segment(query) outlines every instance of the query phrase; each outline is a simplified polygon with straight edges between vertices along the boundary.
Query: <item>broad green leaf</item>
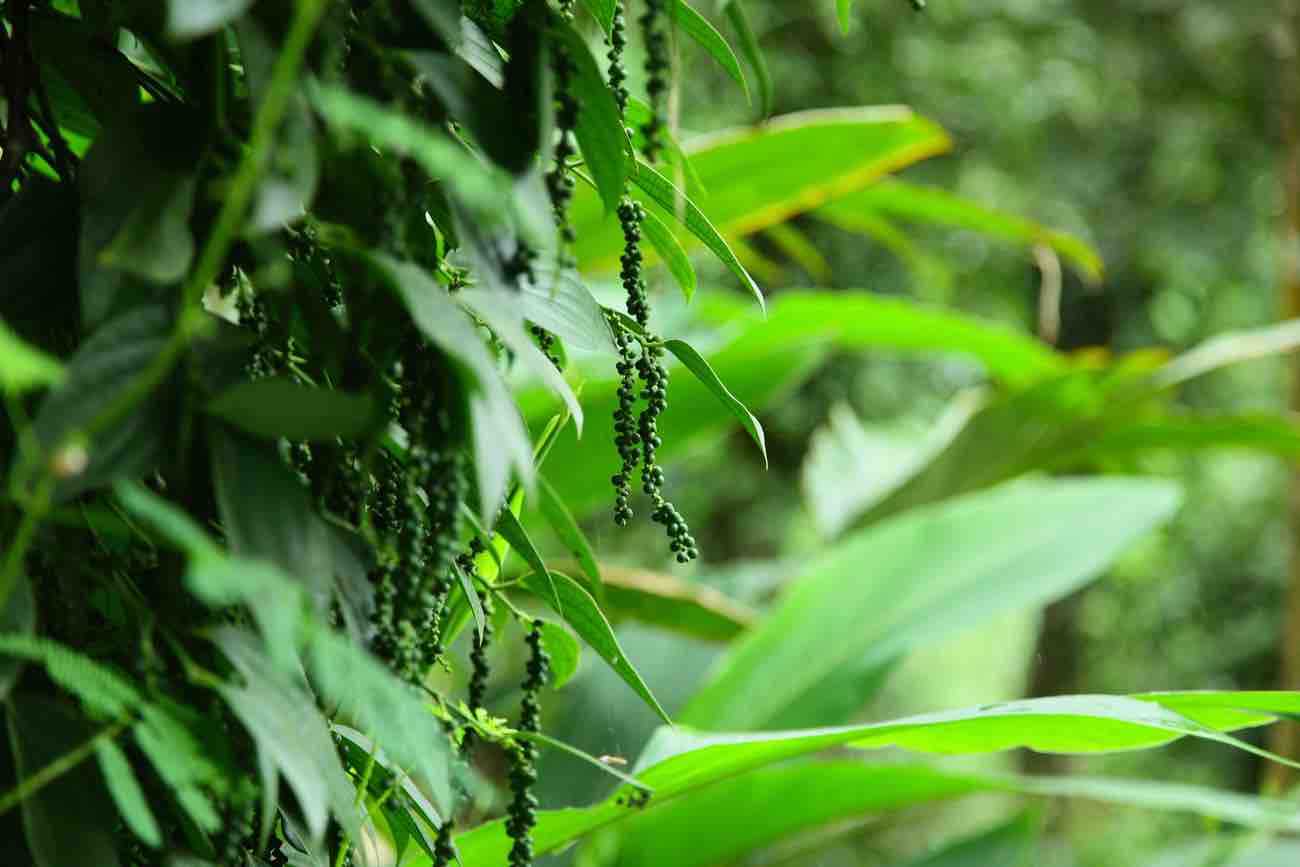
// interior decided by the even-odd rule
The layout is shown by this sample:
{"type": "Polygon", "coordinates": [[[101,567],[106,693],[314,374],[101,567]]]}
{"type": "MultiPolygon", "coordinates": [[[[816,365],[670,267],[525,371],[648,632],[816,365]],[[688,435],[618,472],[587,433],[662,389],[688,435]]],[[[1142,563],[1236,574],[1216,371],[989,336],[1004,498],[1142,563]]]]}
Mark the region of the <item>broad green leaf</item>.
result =
{"type": "Polygon", "coordinates": [[[524,579],[524,586],[556,611],[574,630],[664,722],[671,722],[667,715],[619,644],[612,628],[589,593],[570,577],[554,571],[542,574],[534,573],[524,579]]]}
{"type": "Polygon", "coordinates": [[[505,495],[512,469],[528,487],[533,481],[533,459],[527,431],[497,370],[495,361],[465,313],[458,308],[445,289],[415,264],[396,260],[383,255],[375,255],[372,260],[388,278],[416,324],[427,338],[463,365],[475,378],[477,391],[470,398],[475,463],[480,501],[480,518],[486,523],[490,521],[505,495]]]}
{"type": "Polygon", "coordinates": [[[64,366],[56,359],[25,342],[0,319],[0,388],[12,394],[20,394],[31,389],[60,384],[64,376],[64,366]]]}
{"type": "Polygon", "coordinates": [[[242,684],[223,684],[219,690],[226,702],[256,743],[258,750],[269,756],[293,792],[311,838],[316,841],[322,840],[330,814],[346,825],[356,825],[352,788],[340,766],[329,735],[328,724],[316,709],[316,703],[306,691],[269,666],[258,641],[251,634],[229,627],[222,627],[212,636],[242,680],[242,684]]]}
{"type": "Polygon", "coordinates": [[[761,117],[765,118],[771,115],[773,108],[773,91],[772,78],[762,49],[749,21],[741,0],[723,0],[721,10],[735,31],[742,51],[755,76],[759,95],[759,105],[761,117]]]}
{"type": "Polygon", "coordinates": [[[539,348],[526,331],[524,312],[519,305],[517,293],[499,289],[473,288],[457,292],[457,300],[486,323],[517,359],[562,399],[580,436],[583,424],[583,412],[575,394],[563,376],[539,348]]]}
{"type": "MultiPolygon", "coordinates": [[[[629,173],[630,180],[655,203],[666,214],[671,216],[720,260],[753,295],[761,307],[765,304],[762,292],[741,264],[725,240],[703,212],[681,191],[649,165],[637,160],[629,173]]],[[[581,264],[583,240],[587,236],[580,227],[574,248],[581,264]]],[[[570,219],[576,226],[578,219],[576,204],[570,219]]]]}
{"type": "Polygon", "coordinates": [[[252,0],[168,0],[166,26],[168,35],[177,40],[188,40],[214,32],[237,19],[252,5],[252,0]]]}
{"type": "Polygon", "coordinates": [[[300,385],[284,377],[273,377],[235,385],[213,398],[205,407],[208,412],[247,432],[263,437],[313,441],[333,441],[334,437],[353,438],[359,436],[375,425],[374,403],[370,395],[300,385]]]}
{"type": "MultiPolygon", "coordinates": [[[[952,144],[944,131],[932,122],[903,107],[822,109],[785,115],[759,127],[748,127],[701,136],[687,143],[686,153],[706,193],[695,200],[705,218],[722,237],[737,237],[757,232],[868,186],[892,172],[947,150],[952,144]]],[[[598,200],[580,189],[574,199],[572,215],[579,239],[573,251],[583,269],[614,268],[621,250],[621,234],[616,220],[604,220],[598,200]]],[[[658,184],[660,190],[645,190],[670,216],[677,212],[680,193],[659,176],[658,182],[641,164],[631,180],[658,184]]]]}
{"type": "MultiPolygon", "coordinates": [[[[774,794],[796,785],[803,801],[811,790],[835,803],[845,790],[863,798],[861,809],[849,804],[845,810],[879,809],[877,798],[896,793],[905,805],[985,790],[1095,799],[1154,809],[1192,811],[1262,828],[1298,826],[1293,805],[1192,786],[1084,778],[1049,778],[954,774],[929,768],[877,767],[853,764],[856,771],[832,770],[830,774],[860,774],[864,786],[809,789],[808,784],[824,765],[769,766],[828,749],[850,745],[868,749],[896,746],[916,751],[949,754],[982,753],[1024,746],[1039,751],[1083,754],[1160,746],[1187,735],[1247,748],[1245,744],[1149,701],[1113,696],[1059,696],[864,725],[759,734],[708,734],[661,726],[637,764],[637,778],[655,792],[646,808],[628,807],[625,787],[595,806],[542,813],[533,835],[537,853],[551,852],[603,826],[629,820],[655,823],[658,810],[675,808],[674,798],[704,799],[688,811],[688,817],[719,815],[701,810],[719,805],[711,797],[716,785],[743,798],[749,782],[759,792],[766,791],[774,797],[755,802],[752,809],[766,811],[778,804],[797,809],[774,794]],[[874,775],[881,785],[869,785],[866,775],[874,775]]],[[[511,846],[503,821],[498,820],[458,836],[457,845],[468,863],[498,863],[511,846]]],[[[1221,694],[1219,699],[1232,703],[1249,702],[1251,693],[1221,694]]],[[[1280,711],[1296,705],[1297,694],[1287,694],[1280,711]]],[[[812,821],[824,820],[813,812],[812,821]]]]}
{"type": "MultiPolygon", "coordinates": [[[[93,764],[82,762],[22,802],[22,817],[27,846],[34,860],[34,867],[82,867],[91,863],[99,867],[118,867],[116,819],[113,804],[93,764]]],[[[18,780],[26,779],[89,740],[96,732],[86,721],[65,704],[43,696],[17,694],[6,702],[9,743],[18,780]]],[[[17,847],[9,840],[5,848],[12,853],[17,847]]]]}
{"type": "Polygon", "coordinates": [[[1087,583],[1135,540],[1171,515],[1178,502],[1178,490],[1167,483],[1143,479],[1030,480],[902,515],[849,536],[807,565],[759,627],[734,644],[681,715],[690,724],[729,729],[761,729],[797,710],[805,720],[824,682],[846,666],[882,665],[915,647],[1011,611],[1047,603],[1087,583]]]}
{"type": "Polygon", "coordinates": [[[641,227],[643,233],[667,268],[674,280],[679,286],[688,302],[692,299],[696,290],[697,282],[695,271],[682,245],[661,218],[652,212],[646,211],[641,227]]]}
{"type": "Polygon", "coordinates": [[[1292,460],[1300,459],[1300,428],[1293,417],[1263,414],[1238,415],[1185,412],[1168,412],[1154,415],[1111,419],[1103,431],[1083,444],[1079,450],[1061,456],[1061,460],[1106,459],[1153,451],[1189,451],[1209,449],[1245,449],[1274,455],[1292,460]]]}
{"type": "Polygon", "coordinates": [[[1072,264],[1091,282],[1102,280],[1104,266],[1099,254],[1086,243],[1070,235],[1050,229],[1025,218],[1000,212],[939,189],[889,178],[830,201],[816,210],[813,215],[833,223],[852,225],[861,214],[882,215],[887,218],[960,228],[1026,245],[1045,244],[1072,264]]]}
{"type": "Polygon", "coordinates": [[[685,367],[716,396],[720,403],[737,419],[759,448],[766,468],[768,463],[764,431],[758,419],[735,397],[705,360],[694,348],[684,341],[670,338],[663,345],[680,360],[685,367]]]}
{"type": "Polygon", "coordinates": [[[724,595],[708,585],[684,580],[673,575],[607,566],[603,568],[605,599],[602,609],[616,622],[628,619],[702,640],[726,642],[735,639],[757,622],[759,616],[756,611],[724,595]]]}
{"type": "Polygon", "coordinates": [[[146,845],[156,848],[162,844],[161,832],[145,795],[131,767],[127,756],[114,741],[105,739],[96,744],[96,757],[106,785],[125,824],[146,845]]]}
{"type": "Polygon", "coordinates": [[[730,45],[711,23],[684,0],[669,0],[670,10],[677,27],[707,52],[742,90],[748,103],[750,100],[749,89],[739,62],[730,45]]]}
{"type": "Polygon", "coordinates": [[[589,582],[594,597],[600,602],[603,594],[603,584],[600,571],[591,545],[564,501],[544,476],[538,475],[538,508],[564,546],[575,558],[589,582]]]}
{"type": "Polygon", "coordinates": [[[612,94],[601,70],[592,56],[583,37],[569,24],[556,20],[551,31],[557,36],[572,65],[571,92],[578,105],[576,125],[574,131],[586,165],[596,183],[608,212],[613,213],[617,208],[626,184],[626,157],[632,150],[612,94]]]}
{"type": "Polygon", "coordinates": [[[549,687],[557,689],[563,687],[577,671],[580,661],[581,649],[577,641],[563,625],[544,621],[541,630],[542,643],[550,658],[550,668],[551,676],[549,687]]]}

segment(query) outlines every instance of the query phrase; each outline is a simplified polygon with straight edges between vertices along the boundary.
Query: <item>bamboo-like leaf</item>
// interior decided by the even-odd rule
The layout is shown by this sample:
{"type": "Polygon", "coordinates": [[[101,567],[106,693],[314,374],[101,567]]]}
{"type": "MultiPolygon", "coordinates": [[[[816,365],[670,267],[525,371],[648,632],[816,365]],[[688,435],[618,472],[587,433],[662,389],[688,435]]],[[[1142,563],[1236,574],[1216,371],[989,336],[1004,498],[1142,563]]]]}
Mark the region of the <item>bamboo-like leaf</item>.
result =
{"type": "Polygon", "coordinates": [[[764,432],[760,422],[732,393],[720,379],[704,358],[692,347],[684,341],[670,338],[664,345],[703,384],[710,390],[730,413],[737,419],[759,448],[762,454],[765,468],[768,462],[764,432]]]}
{"type": "Polygon", "coordinates": [[[710,22],[684,0],[669,0],[670,10],[677,27],[710,55],[736,84],[742,89],[747,102],[751,101],[748,85],[738,59],[727,41],[710,22]]]}

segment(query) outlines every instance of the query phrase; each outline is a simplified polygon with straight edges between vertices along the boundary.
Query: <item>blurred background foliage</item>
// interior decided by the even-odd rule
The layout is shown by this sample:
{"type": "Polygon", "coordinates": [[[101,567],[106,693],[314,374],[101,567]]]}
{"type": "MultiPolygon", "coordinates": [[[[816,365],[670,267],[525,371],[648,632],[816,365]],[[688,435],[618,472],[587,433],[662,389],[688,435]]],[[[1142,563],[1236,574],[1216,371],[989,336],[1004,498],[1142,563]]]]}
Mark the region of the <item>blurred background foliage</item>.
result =
{"type": "MultiPolygon", "coordinates": [[[[1118,356],[1150,346],[1182,350],[1223,331],[1268,324],[1279,317],[1279,236],[1284,210],[1282,118],[1290,32],[1278,3],[1151,0],[1093,3],[1070,0],[933,0],[923,15],[899,14],[885,2],[857,4],[848,34],[841,33],[834,4],[751,3],[747,7],[774,82],[774,110],[900,103],[943,125],[954,141],[951,153],[906,169],[900,176],[1069,233],[1094,246],[1106,264],[1100,281],[1065,262],[1061,272],[1058,347],[1118,356]]],[[[1251,453],[1214,450],[1126,457],[1123,467],[1179,480],[1186,496],[1176,520],[1132,549],[1102,580],[1046,610],[1018,613],[911,656],[851,718],[865,719],[1024,696],[1176,688],[1268,689],[1278,685],[1278,649],[1291,545],[1286,506],[1288,467],[1280,460],[1251,453]]],[[[704,547],[702,563],[678,573],[760,609],[784,579],[824,543],[814,517],[834,491],[817,488],[812,445],[835,429],[856,429],[876,458],[854,472],[883,474],[939,424],[952,399],[980,380],[979,369],[956,358],[834,349],[759,412],[768,434],[768,471],[739,430],[697,439],[669,465],[704,547]]],[[[859,289],[946,305],[1037,334],[1045,270],[1059,265],[982,233],[882,219],[834,224],[804,215],[787,224],[797,232],[767,231],[747,237],[742,256],[776,304],[786,289],[808,286],[859,289]]],[[[916,864],[1017,863],[1123,865],[1214,863],[1212,847],[1170,856],[1169,841],[1204,830],[1198,821],[1053,801],[1027,821],[1006,798],[990,796],[842,829],[783,864],[897,864],[1003,817],[1015,828],[1047,826],[1057,833],[1001,861],[982,846],[965,861],[960,847],[916,864]]],[[[557,736],[595,753],[635,757],[657,722],[610,672],[588,662],[549,720],[557,736]]],[[[1125,773],[1254,789],[1263,785],[1260,763],[1248,756],[1184,742],[1163,751],[1069,760],[1070,770],[1125,773]]],[[[624,645],[671,714],[694,692],[718,651],[708,643],[637,625],[621,629],[624,645]]],[[[679,40],[681,139],[752,121],[756,109],[718,66],[687,40],[679,40]]],[[[1186,408],[1246,412],[1286,408],[1286,364],[1273,358],[1230,367],[1188,384],[1177,398],[1186,408]]],[[[607,787],[598,772],[552,755],[542,777],[547,804],[585,804],[607,787]]],[[[602,558],[640,568],[661,559],[652,534],[614,533],[602,513],[583,521],[602,558]]],[[[688,331],[707,314],[715,289],[687,306],[663,273],[659,304],[668,334],[688,331]]],[[[600,836],[578,851],[577,862],[602,863],[600,836]]],[[[698,260],[702,286],[725,281],[725,272],[698,260]]],[[[1031,756],[1023,763],[1063,769],[1062,760],[1031,756]]],[[[1001,757],[975,764],[1011,768],[1021,759],[1001,757]]]]}

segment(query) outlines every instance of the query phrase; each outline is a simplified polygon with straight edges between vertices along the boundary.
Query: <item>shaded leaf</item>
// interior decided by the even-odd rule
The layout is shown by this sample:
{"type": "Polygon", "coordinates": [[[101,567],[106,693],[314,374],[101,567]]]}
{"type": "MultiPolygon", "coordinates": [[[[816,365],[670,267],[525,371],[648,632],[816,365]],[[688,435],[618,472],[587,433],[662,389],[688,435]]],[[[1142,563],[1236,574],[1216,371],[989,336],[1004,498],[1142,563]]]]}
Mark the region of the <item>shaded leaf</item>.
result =
{"type": "Polygon", "coordinates": [[[224,391],[209,402],[205,410],[245,431],[264,437],[312,441],[331,441],[334,437],[355,438],[374,426],[374,403],[370,395],[300,385],[284,377],[271,377],[238,384],[224,391]]]}

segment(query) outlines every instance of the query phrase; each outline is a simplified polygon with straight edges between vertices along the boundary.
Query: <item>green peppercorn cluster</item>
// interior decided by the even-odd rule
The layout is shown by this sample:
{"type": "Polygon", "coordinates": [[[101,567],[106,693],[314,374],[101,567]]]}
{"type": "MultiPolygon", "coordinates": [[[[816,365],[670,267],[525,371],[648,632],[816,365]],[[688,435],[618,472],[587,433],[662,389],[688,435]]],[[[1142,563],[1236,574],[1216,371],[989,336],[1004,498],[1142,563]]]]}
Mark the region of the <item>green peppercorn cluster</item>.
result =
{"type": "Polygon", "coordinates": [[[647,161],[653,163],[663,148],[665,131],[664,106],[668,89],[671,66],[670,49],[667,28],[666,0],[645,0],[645,9],[640,19],[646,51],[646,87],[651,109],[651,117],[641,129],[645,140],[644,151],[647,161]]]}
{"type": "MultiPolygon", "coordinates": [[[[511,750],[510,786],[513,797],[508,810],[507,833],[513,841],[509,857],[510,867],[531,867],[534,853],[531,832],[536,823],[536,812],[539,802],[531,791],[537,780],[536,764],[537,750],[531,741],[520,739],[511,750]]],[[[534,620],[527,637],[530,655],[526,670],[518,729],[522,732],[535,733],[540,730],[540,707],[537,697],[549,674],[549,657],[542,645],[541,638],[542,621],[534,620]]]]}
{"type": "Polygon", "coordinates": [[[618,106],[620,119],[624,117],[630,94],[626,86],[627,75],[623,60],[624,52],[627,44],[626,27],[625,0],[615,0],[610,34],[607,39],[609,64],[608,69],[609,85],[618,106]]]}
{"type": "Polygon", "coordinates": [[[451,817],[447,817],[438,829],[435,840],[432,867],[448,867],[455,858],[456,854],[453,842],[454,836],[454,821],[451,817]]]}
{"type": "MultiPolygon", "coordinates": [[[[470,654],[471,672],[467,692],[467,704],[470,712],[475,713],[484,706],[490,672],[488,653],[494,637],[494,629],[492,621],[493,608],[490,595],[479,590],[478,595],[484,618],[482,633],[474,635],[470,654]]],[[[486,549],[477,536],[470,541],[469,550],[458,558],[458,566],[472,579],[478,577],[474,559],[486,549]]],[[[468,759],[478,738],[474,728],[466,728],[461,743],[461,757],[468,759]]]]}
{"type": "Polygon", "coordinates": [[[530,331],[538,346],[546,357],[557,370],[562,370],[561,361],[556,351],[556,339],[554,335],[541,326],[534,323],[530,325],[530,331]]]}
{"type": "Polygon", "coordinates": [[[577,123],[578,103],[573,91],[574,62],[566,46],[557,38],[551,42],[550,58],[554,81],[555,122],[557,133],[553,156],[553,166],[546,176],[546,185],[562,241],[568,245],[576,241],[576,233],[569,220],[569,209],[576,183],[567,163],[576,153],[576,142],[574,133],[577,123]]]}

